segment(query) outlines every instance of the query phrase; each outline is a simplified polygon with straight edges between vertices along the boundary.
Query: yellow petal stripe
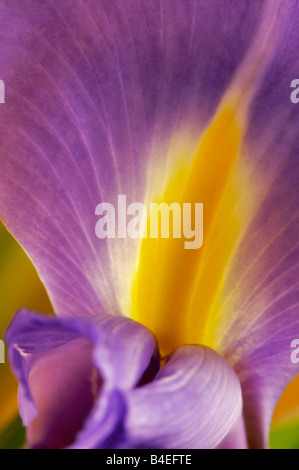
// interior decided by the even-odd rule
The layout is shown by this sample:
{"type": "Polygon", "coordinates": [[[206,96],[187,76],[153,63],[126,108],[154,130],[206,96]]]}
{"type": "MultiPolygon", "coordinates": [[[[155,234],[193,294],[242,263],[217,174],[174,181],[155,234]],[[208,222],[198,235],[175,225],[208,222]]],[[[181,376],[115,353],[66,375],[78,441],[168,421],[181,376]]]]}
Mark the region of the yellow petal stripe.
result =
{"type": "Polygon", "coordinates": [[[162,353],[167,355],[177,346],[187,343],[200,343],[216,348],[216,328],[221,310],[219,298],[226,272],[249,216],[243,206],[237,210],[236,205],[240,192],[244,192],[245,178],[245,168],[241,169],[241,163],[237,165],[244,126],[238,120],[233,111],[233,107],[226,103],[218,112],[200,139],[195,153],[187,170],[177,165],[168,179],[163,196],[154,202],[179,203],[203,203],[203,246],[198,249],[184,249],[184,238],[144,238],[141,244],[137,269],[132,292],[132,318],[147,326],[157,337],[162,353]]]}

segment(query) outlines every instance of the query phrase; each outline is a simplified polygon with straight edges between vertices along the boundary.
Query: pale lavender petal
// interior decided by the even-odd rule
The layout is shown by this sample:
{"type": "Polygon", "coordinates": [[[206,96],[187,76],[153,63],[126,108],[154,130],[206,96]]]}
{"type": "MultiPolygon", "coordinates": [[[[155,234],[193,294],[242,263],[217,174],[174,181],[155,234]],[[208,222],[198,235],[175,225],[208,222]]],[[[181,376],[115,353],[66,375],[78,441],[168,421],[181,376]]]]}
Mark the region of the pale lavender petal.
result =
{"type": "Polygon", "coordinates": [[[189,345],[178,348],[152,382],[145,386],[133,390],[127,395],[128,411],[125,429],[128,441],[132,446],[154,448],[215,448],[225,437],[241,414],[242,410],[242,395],[239,381],[233,370],[225,360],[214,351],[204,346],[193,346],[189,345]]]}
{"type": "Polygon", "coordinates": [[[248,449],[248,442],[246,430],[243,413],[236,421],[229,432],[217,447],[217,449],[248,449]]]}

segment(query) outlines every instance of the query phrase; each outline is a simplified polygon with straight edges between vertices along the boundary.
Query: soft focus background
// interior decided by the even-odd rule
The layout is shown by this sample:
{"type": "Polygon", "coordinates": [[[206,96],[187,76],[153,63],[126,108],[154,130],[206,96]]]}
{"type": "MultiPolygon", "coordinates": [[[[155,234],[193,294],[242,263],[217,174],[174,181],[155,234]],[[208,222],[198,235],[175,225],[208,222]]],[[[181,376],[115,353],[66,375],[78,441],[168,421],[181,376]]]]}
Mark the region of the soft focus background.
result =
{"type": "MultiPolygon", "coordinates": [[[[4,339],[4,332],[15,312],[20,308],[27,308],[38,312],[51,313],[52,308],[44,288],[32,264],[22,249],[0,223],[0,339],[4,339]]],[[[7,357],[6,364],[0,364],[0,395],[1,399],[0,410],[0,448],[21,448],[24,444],[24,431],[18,416],[17,393],[17,383],[10,370],[7,357]]],[[[299,449],[299,375],[285,391],[275,410],[270,437],[271,448],[286,448],[299,449]]]]}
{"type": "MultiPolygon", "coordinates": [[[[0,226],[0,333],[0,338],[4,340],[4,333],[6,328],[14,314],[18,309],[24,307],[41,312],[48,313],[52,312],[52,308],[44,288],[36,273],[32,264],[22,249],[10,235],[1,223],[0,226]]],[[[14,448],[22,446],[24,433],[19,419],[15,419],[18,415],[17,392],[17,382],[10,370],[7,356],[5,364],[0,364],[0,395],[1,399],[0,408],[0,448],[14,448]]]]}

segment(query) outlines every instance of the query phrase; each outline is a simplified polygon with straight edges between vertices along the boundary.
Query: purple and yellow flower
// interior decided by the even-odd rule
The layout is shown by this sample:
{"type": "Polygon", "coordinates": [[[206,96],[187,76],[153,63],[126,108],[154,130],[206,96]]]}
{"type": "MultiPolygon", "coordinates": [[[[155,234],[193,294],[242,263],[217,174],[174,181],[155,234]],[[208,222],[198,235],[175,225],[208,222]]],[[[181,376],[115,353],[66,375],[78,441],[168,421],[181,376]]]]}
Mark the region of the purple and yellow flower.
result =
{"type": "Polygon", "coordinates": [[[7,332],[11,365],[19,381],[19,404],[29,447],[112,448],[173,448],[266,447],[273,409],[284,388],[298,372],[299,366],[291,362],[290,343],[299,336],[298,245],[298,107],[290,99],[292,81],[298,75],[299,17],[297,0],[279,1],[184,0],[110,1],[101,0],[36,2],[25,0],[3,0],[0,9],[0,70],[5,86],[5,104],[1,105],[0,215],[4,223],[29,255],[47,289],[57,317],[51,317],[24,310],[18,311],[7,332]],[[197,250],[185,250],[183,239],[121,238],[98,239],[95,235],[95,207],[106,200],[117,207],[118,195],[126,195],[129,202],[204,203],[203,246],[197,250]]]}

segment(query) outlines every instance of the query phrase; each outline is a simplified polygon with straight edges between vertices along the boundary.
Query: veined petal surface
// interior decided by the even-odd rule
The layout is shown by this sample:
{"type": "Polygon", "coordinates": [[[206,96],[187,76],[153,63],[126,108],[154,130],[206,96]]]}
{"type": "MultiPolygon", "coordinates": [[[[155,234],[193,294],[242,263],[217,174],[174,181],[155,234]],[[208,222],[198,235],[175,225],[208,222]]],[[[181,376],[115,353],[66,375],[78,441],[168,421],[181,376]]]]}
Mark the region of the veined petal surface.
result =
{"type": "Polygon", "coordinates": [[[48,291],[56,312],[73,315],[78,312],[96,316],[104,309],[110,312],[127,314],[130,309],[130,289],[136,266],[138,247],[136,240],[98,240],[95,236],[95,206],[104,200],[116,204],[118,194],[127,194],[129,202],[150,200],[160,182],[167,178],[173,157],[169,144],[174,134],[186,138],[182,151],[189,161],[205,126],[214,113],[238,66],[242,61],[259,26],[259,18],[263,7],[257,2],[248,7],[248,2],[243,1],[232,7],[231,2],[180,1],[114,2],[90,0],[74,4],[71,0],[38,2],[9,0],[2,2],[0,11],[1,33],[0,63],[2,78],[6,84],[6,103],[1,108],[1,143],[0,213],[4,222],[32,259],[48,291]]]}

